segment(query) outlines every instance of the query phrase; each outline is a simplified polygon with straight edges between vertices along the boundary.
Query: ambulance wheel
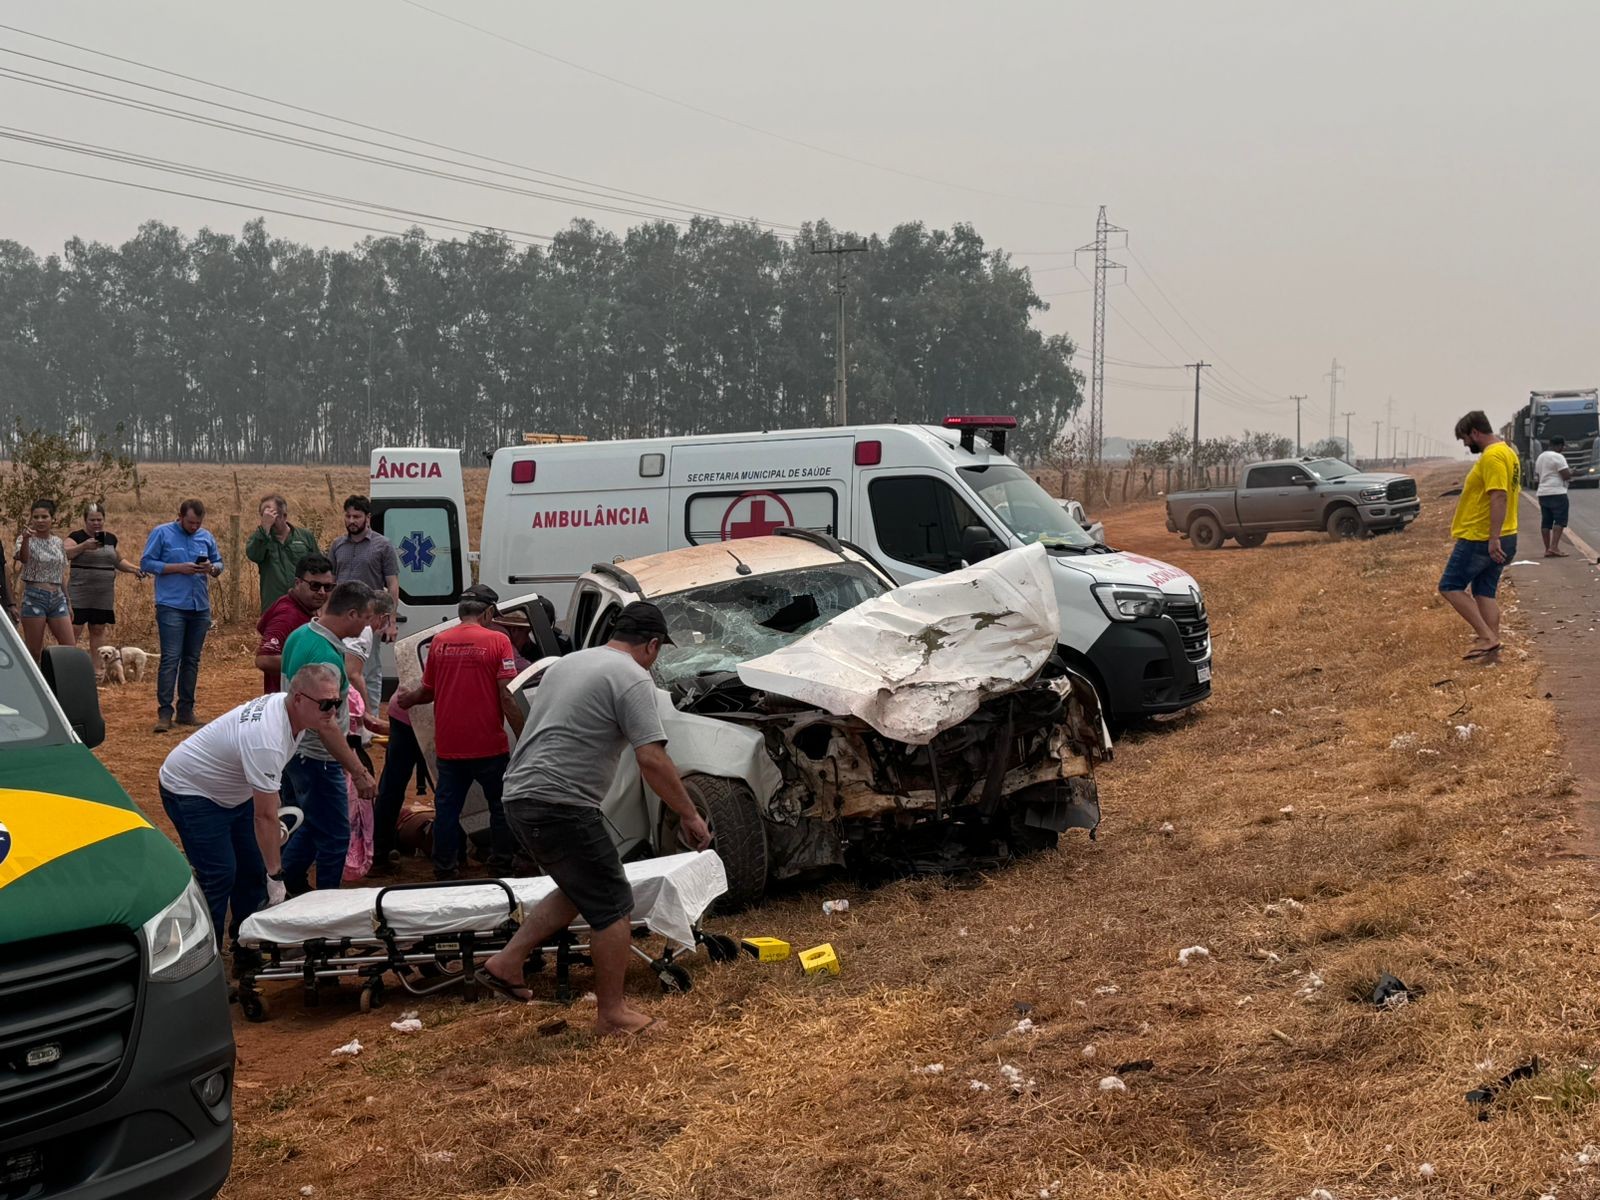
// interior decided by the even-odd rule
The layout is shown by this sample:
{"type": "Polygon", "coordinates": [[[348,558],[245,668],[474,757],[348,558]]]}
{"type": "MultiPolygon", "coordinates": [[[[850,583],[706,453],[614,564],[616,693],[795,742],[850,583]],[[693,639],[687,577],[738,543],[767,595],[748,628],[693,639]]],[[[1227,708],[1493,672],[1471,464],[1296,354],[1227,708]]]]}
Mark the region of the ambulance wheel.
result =
{"type": "Polygon", "coordinates": [[[1201,514],[1193,519],[1188,530],[1190,542],[1198,550],[1215,550],[1220,548],[1226,539],[1223,529],[1215,517],[1205,514],[1201,514]]]}
{"type": "Polygon", "coordinates": [[[663,992],[670,993],[677,992],[686,993],[692,989],[692,980],[686,969],[674,963],[662,963],[657,966],[656,970],[663,992]]]}
{"type": "Polygon", "coordinates": [[[240,1009],[246,1020],[255,1023],[262,1023],[269,1019],[270,1009],[267,1000],[258,992],[241,990],[238,999],[240,1009]]]}
{"type": "Polygon", "coordinates": [[[1268,534],[1261,532],[1255,533],[1243,533],[1235,535],[1235,539],[1242,548],[1253,548],[1258,547],[1266,541],[1268,534]]]}
{"type": "MultiPolygon", "coordinates": [[[[728,887],[718,904],[731,910],[757,904],[764,895],[768,869],[768,848],[763,820],[752,791],[737,780],[700,774],[687,774],[682,781],[697,810],[713,831],[712,848],[723,861],[728,887]]],[[[678,817],[663,804],[659,840],[662,855],[681,853],[690,848],[681,841],[678,817]]]]}

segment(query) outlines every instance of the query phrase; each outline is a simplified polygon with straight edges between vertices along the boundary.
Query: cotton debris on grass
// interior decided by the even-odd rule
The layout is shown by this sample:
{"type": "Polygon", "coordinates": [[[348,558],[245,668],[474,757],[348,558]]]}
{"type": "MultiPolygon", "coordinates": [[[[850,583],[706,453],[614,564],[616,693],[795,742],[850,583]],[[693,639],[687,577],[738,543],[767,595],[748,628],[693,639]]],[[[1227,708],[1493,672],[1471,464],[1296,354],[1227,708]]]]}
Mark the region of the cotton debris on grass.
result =
{"type": "Polygon", "coordinates": [[[1037,1086],[1036,1081],[1031,1078],[1027,1078],[1021,1069],[1012,1064],[1002,1064],[999,1069],[1002,1078],[1008,1086],[1011,1092],[1018,1095],[1036,1090],[1037,1086]]]}
{"type": "Polygon", "coordinates": [[[1436,1172],[1432,1163],[1425,1162],[1419,1165],[1418,1170],[1419,1177],[1426,1181],[1434,1179],[1436,1172]]]}
{"type": "Polygon", "coordinates": [[[1194,945],[1181,949],[1178,953],[1178,960],[1181,965],[1188,966],[1193,962],[1199,962],[1210,958],[1210,950],[1202,945],[1194,945]]]}
{"type": "Polygon", "coordinates": [[[1010,1029],[1009,1033],[1014,1036],[1026,1036],[1035,1033],[1037,1029],[1035,1022],[1030,1018],[1025,1017],[1020,1020],[1010,1029]]]}
{"type": "Polygon", "coordinates": [[[1395,735],[1390,742],[1388,748],[1392,750],[1401,750],[1414,748],[1418,739],[1415,733],[1409,732],[1395,735]]]}
{"type": "Polygon", "coordinates": [[[991,1091],[991,1085],[983,1081],[976,1079],[970,1079],[968,1086],[968,1090],[976,1093],[985,1093],[991,1091]]]}
{"type": "Polygon", "coordinates": [[[1098,1087],[1100,1091],[1110,1093],[1123,1093],[1128,1091],[1126,1083],[1116,1075],[1111,1075],[1102,1078],[1099,1082],[1098,1087]]]}
{"type": "Polygon", "coordinates": [[[1101,985],[1094,988],[1094,994],[1098,996],[1106,996],[1115,995],[1120,992],[1120,988],[1116,985],[1101,985]]]}
{"type": "Polygon", "coordinates": [[[945,1069],[943,1063],[931,1063],[914,1069],[917,1074],[933,1076],[942,1074],[945,1069]]]}
{"type": "Polygon", "coordinates": [[[1092,1043],[1084,1046],[1080,1053],[1082,1058],[1087,1061],[1096,1058],[1098,1052],[1096,1046],[1092,1043]]]}
{"type": "Polygon", "coordinates": [[[403,1033],[412,1033],[422,1031],[423,1025],[415,1010],[403,1012],[400,1020],[389,1023],[392,1030],[403,1033]]]}
{"type": "Polygon", "coordinates": [[[351,1041],[334,1049],[331,1053],[334,1056],[354,1056],[358,1055],[362,1052],[363,1047],[359,1039],[352,1039],[351,1041]]]}
{"type": "Polygon", "coordinates": [[[1455,726],[1455,733],[1458,740],[1463,741],[1470,741],[1478,731],[1480,727],[1473,723],[1455,726]]]}
{"type": "Polygon", "coordinates": [[[1159,828],[1158,832],[1163,835],[1170,836],[1175,834],[1175,827],[1173,823],[1169,821],[1163,823],[1159,828]]]}
{"type": "Polygon", "coordinates": [[[1267,904],[1264,910],[1268,916],[1281,916],[1291,913],[1299,913],[1304,911],[1304,905],[1298,901],[1291,898],[1283,898],[1277,901],[1267,904]]]}
{"type": "Polygon", "coordinates": [[[1308,972],[1302,985],[1297,993],[1301,998],[1310,999],[1317,995],[1325,986],[1325,979],[1315,970],[1308,972]]]}

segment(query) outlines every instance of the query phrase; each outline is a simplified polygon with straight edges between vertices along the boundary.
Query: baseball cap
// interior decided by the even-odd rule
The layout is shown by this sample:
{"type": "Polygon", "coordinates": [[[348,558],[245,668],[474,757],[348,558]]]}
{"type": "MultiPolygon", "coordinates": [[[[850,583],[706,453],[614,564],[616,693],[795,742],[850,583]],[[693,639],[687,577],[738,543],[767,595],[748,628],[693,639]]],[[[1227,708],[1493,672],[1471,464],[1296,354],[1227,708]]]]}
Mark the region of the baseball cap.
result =
{"type": "Polygon", "coordinates": [[[498,604],[499,595],[495,590],[486,584],[479,583],[470,586],[461,592],[462,598],[476,598],[490,605],[498,604]]]}
{"type": "Polygon", "coordinates": [[[664,617],[657,605],[648,602],[638,601],[627,604],[621,611],[614,626],[614,632],[641,635],[659,639],[667,644],[674,644],[664,617]]]}

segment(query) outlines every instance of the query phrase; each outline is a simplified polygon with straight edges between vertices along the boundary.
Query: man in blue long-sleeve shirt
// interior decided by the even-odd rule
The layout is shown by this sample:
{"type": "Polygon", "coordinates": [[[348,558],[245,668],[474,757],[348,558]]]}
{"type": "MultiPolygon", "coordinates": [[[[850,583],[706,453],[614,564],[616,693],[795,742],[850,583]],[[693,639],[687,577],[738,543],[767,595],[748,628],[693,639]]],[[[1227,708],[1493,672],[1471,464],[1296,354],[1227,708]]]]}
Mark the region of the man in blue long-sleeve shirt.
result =
{"type": "Polygon", "coordinates": [[[195,710],[195,691],[200,660],[211,619],[209,580],[222,572],[224,566],[215,538],[202,527],[206,508],[199,499],[187,499],[181,502],[177,521],[156,527],[148,537],[141,560],[142,570],[155,577],[155,601],[160,644],[160,661],[157,680],[158,719],[153,732],[164,733],[172,729],[174,690],[177,698],[176,723],[187,726],[200,726],[195,710]]]}

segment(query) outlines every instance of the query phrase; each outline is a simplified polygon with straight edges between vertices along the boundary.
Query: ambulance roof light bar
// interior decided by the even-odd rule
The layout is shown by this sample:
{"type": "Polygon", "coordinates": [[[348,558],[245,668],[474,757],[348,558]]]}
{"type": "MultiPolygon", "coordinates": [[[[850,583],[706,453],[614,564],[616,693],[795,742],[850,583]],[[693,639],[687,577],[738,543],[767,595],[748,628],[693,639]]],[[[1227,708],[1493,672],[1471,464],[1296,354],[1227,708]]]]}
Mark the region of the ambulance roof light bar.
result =
{"type": "Polygon", "coordinates": [[[988,440],[995,454],[1005,454],[1007,431],[1017,428],[1016,418],[1008,416],[953,415],[945,418],[943,422],[944,428],[959,430],[961,448],[968,453],[973,453],[976,433],[980,430],[991,431],[988,440]]]}

